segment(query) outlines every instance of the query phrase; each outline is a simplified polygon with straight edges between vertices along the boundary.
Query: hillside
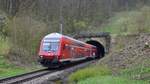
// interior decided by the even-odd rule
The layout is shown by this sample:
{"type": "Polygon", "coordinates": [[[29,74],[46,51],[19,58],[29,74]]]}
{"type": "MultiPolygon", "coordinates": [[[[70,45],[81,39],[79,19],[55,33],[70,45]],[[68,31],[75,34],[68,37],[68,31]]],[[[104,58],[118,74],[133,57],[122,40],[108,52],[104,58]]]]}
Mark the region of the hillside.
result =
{"type": "MultiPolygon", "coordinates": [[[[150,59],[150,34],[141,34],[134,37],[137,39],[133,40],[130,39],[129,43],[126,43],[123,49],[118,50],[120,51],[113,52],[111,53],[100,61],[100,63],[106,64],[112,68],[122,69],[135,67],[135,66],[142,67],[150,67],[150,61],[149,63],[150,59]]],[[[128,38],[125,39],[128,40],[128,38]]]]}
{"type": "Polygon", "coordinates": [[[132,11],[128,11],[116,13],[113,17],[109,19],[107,25],[105,22],[101,27],[105,28],[100,31],[103,31],[110,32],[112,36],[112,44],[111,52],[108,54],[103,58],[95,65],[82,70],[80,70],[76,72],[69,76],[70,81],[75,82],[78,84],[101,84],[99,83],[106,84],[133,84],[149,84],[150,76],[150,27],[149,29],[150,12],[149,7],[143,7],[143,8],[136,10],[132,11]],[[98,75],[93,75],[93,74],[97,74],[98,75]],[[92,74],[90,73],[88,72],[92,72],[92,74]]]}
{"type": "Polygon", "coordinates": [[[116,14],[105,23],[101,26],[101,28],[102,26],[101,31],[110,32],[112,34],[126,35],[131,34],[146,33],[146,32],[149,33],[150,31],[150,7],[148,6],[144,6],[140,8],[135,10],[129,11],[124,11],[116,13],[116,14]]]}
{"type": "MultiPolygon", "coordinates": [[[[92,66],[85,69],[81,70],[80,70],[72,74],[69,78],[70,80],[78,83],[79,84],[101,84],[99,83],[108,84],[128,84],[126,83],[135,84],[149,84],[150,76],[150,34],[141,34],[133,37],[137,39],[130,40],[128,43],[126,42],[125,46],[119,50],[111,52],[109,55],[107,55],[103,58],[95,65],[90,65],[92,66]],[[96,74],[98,75],[93,75],[96,74]]],[[[127,36],[121,36],[122,39],[124,39],[124,37],[127,41],[129,39],[125,37],[127,36]]],[[[122,43],[115,45],[117,46],[121,44],[122,43]]]]}

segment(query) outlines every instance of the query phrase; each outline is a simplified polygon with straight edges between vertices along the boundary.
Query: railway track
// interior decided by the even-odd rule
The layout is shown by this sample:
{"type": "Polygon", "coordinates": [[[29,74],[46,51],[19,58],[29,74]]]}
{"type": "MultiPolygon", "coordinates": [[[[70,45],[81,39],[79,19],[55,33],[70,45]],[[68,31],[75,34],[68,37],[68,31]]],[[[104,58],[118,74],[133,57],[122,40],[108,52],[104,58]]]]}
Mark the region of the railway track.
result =
{"type": "MultiPolygon", "coordinates": [[[[83,65],[85,63],[92,62],[90,61],[94,61],[96,60],[87,59],[89,60],[84,60],[72,63],[66,66],[62,67],[58,69],[43,69],[32,72],[27,73],[15,76],[3,79],[0,79],[0,84],[20,84],[24,83],[28,81],[30,81],[43,76],[49,74],[55,73],[56,72],[60,72],[58,71],[62,72],[63,70],[70,69],[73,67],[78,66],[81,64],[83,65]]],[[[55,79],[54,77],[53,79],[55,79]]]]}
{"type": "Polygon", "coordinates": [[[31,80],[37,77],[39,77],[53,72],[55,71],[51,71],[47,69],[42,69],[40,70],[39,70],[27,73],[15,76],[7,78],[1,79],[0,80],[0,84],[17,84],[31,80]]]}

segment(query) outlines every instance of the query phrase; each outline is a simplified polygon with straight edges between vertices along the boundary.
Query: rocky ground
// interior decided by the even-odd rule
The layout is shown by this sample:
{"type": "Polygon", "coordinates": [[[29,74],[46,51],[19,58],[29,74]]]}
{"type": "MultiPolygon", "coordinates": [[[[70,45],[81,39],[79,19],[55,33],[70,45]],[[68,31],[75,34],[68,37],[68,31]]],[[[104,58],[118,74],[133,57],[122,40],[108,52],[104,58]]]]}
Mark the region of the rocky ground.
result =
{"type": "MultiPolygon", "coordinates": [[[[107,56],[103,58],[100,62],[101,64],[105,64],[112,68],[115,72],[116,71],[120,69],[131,68],[133,66],[143,66],[150,67],[150,34],[142,34],[135,36],[134,39],[129,39],[131,38],[126,37],[126,41],[129,41],[124,44],[124,48],[119,50],[120,51],[113,52],[111,53],[107,56]]],[[[119,45],[119,44],[120,43],[116,44],[119,45]]]]}

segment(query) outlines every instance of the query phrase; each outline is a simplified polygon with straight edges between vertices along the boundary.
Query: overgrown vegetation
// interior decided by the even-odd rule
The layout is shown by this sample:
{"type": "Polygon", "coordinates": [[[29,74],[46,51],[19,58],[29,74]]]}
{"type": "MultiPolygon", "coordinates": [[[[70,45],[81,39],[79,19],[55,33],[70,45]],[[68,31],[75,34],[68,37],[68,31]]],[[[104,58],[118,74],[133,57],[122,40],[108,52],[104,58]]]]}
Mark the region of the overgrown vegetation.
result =
{"type": "Polygon", "coordinates": [[[83,80],[89,77],[101,76],[110,75],[111,73],[111,71],[105,66],[95,66],[97,67],[92,67],[83,69],[76,72],[74,73],[76,74],[72,74],[70,77],[70,80],[73,81],[77,82],[81,80],[83,80]]]}
{"type": "Polygon", "coordinates": [[[150,8],[149,6],[145,6],[137,10],[131,11],[126,11],[119,13],[118,13],[113,17],[110,19],[108,24],[105,25],[107,26],[102,26],[105,28],[102,28],[102,31],[111,32],[113,34],[118,34],[123,35],[134,34],[143,33],[150,32],[150,23],[149,25],[150,19],[150,8]]]}
{"type": "Polygon", "coordinates": [[[114,35],[114,37],[118,38],[116,42],[116,45],[114,46],[116,50],[113,50],[114,56],[113,54],[109,54],[111,55],[105,57],[100,61],[100,65],[95,67],[91,67],[81,70],[78,71],[74,73],[70,76],[70,80],[76,82],[78,83],[76,84],[149,84],[150,76],[149,49],[149,47],[144,47],[146,41],[148,46],[149,44],[149,35],[134,36],[134,35],[142,33],[148,33],[150,32],[150,28],[149,24],[150,20],[150,7],[144,6],[144,7],[138,10],[133,11],[129,11],[118,13],[113,17],[110,20],[108,24],[103,25],[104,29],[101,30],[104,31],[109,32],[114,35]],[[113,73],[114,74],[102,75],[99,74],[95,75],[96,76],[92,75],[95,73],[98,73],[99,71],[100,70],[91,71],[94,73],[93,74],[90,74],[88,70],[90,70],[96,68],[101,67],[101,64],[107,64],[113,73]],[[117,56],[115,53],[117,53],[118,52],[117,56]],[[119,37],[116,36],[120,35],[119,36],[119,37]],[[132,35],[133,33],[133,37],[132,35]],[[82,73],[82,77],[81,75],[82,73]]]}
{"type": "Polygon", "coordinates": [[[0,35],[0,55],[4,55],[8,54],[11,44],[8,39],[9,38],[3,39],[0,35]]]}
{"type": "Polygon", "coordinates": [[[17,62],[21,61],[23,65],[24,64],[28,64],[28,62],[36,62],[37,59],[36,59],[40,42],[40,41],[48,29],[46,25],[44,23],[37,21],[36,21],[33,19],[27,16],[23,16],[25,17],[17,17],[13,18],[11,22],[9,24],[8,31],[8,35],[13,45],[12,45],[10,50],[7,56],[12,61],[19,61],[17,62]],[[14,58],[11,57],[14,56],[14,58]]]}
{"type": "Polygon", "coordinates": [[[149,75],[150,71],[150,67],[141,66],[143,67],[141,67],[137,66],[139,67],[134,67],[129,69],[125,69],[121,71],[119,75],[123,77],[132,79],[141,80],[149,81],[150,83],[149,79],[150,81],[150,76],[149,78],[150,74],[149,75]]]}
{"type": "MultiPolygon", "coordinates": [[[[42,67],[35,65],[36,60],[37,59],[30,56],[34,54],[35,55],[37,49],[34,48],[37,47],[39,40],[41,39],[37,36],[39,36],[39,34],[33,37],[36,38],[34,39],[31,36],[34,36],[29,32],[31,32],[30,30],[27,32],[31,34],[30,35],[28,34],[28,38],[23,38],[27,33],[23,33],[25,32],[24,30],[22,31],[23,28],[27,30],[27,25],[29,29],[33,28],[39,28],[39,26],[36,22],[31,25],[23,23],[24,22],[19,19],[18,18],[12,21],[9,18],[9,22],[5,14],[1,12],[0,13],[0,45],[0,78],[3,78],[16,75],[19,74],[25,73],[42,67]],[[30,38],[32,38],[32,42],[34,41],[35,44],[34,44],[28,48],[29,46],[29,43],[26,43],[27,41],[29,42],[31,42],[30,38]],[[14,34],[13,30],[14,32],[16,28],[16,34],[14,34]],[[35,37],[38,37],[39,39],[38,41],[36,40],[35,39],[38,39],[35,37]],[[21,43],[25,45],[20,45],[21,43]],[[25,43],[24,41],[25,39],[26,41],[25,43]],[[36,26],[36,27],[33,26],[37,25],[36,26]],[[27,49],[29,50],[28,52],[27,49]],[[18,26],[19,24],[19,28],[18,26]],[[34,51],[35,53],[33,53],[34,51]],[[2,16],[1,14],[2,13],[2,16]],[[32,26],[34,27],[31,27],[32,26]],[[29,68],[26,68],[27,67],[29,68]]],[[[39,30],[34,29],[35,32],[39,30]]],[[[25,20],[26,18],[24,20],[28,22],[30,21],[25,20]]],[[[42,27],[44,27],[43,24],[42,27]]],[[[41,30],[40,32],[42,32],[41,30]]]]}
{"type": "Polygon", "coordinates": [[[102,66],[104,65],[96,65],[98,66],[94,66],[80,70],[76,72],[69,76],[70,81],[73,82],[77,83],[78,84],[111,84],[109,83],[114,84],[149,84],[149,79],[145,79],[145,80],[138,78],[143,76],[141,75],[143,74],[148,74],[150,72],[150,68],[142,67],[135,68],[135,67],[132,69],[128,69],[122,70],[121,69],[120,74],[116,74],[116,75],[111,74],[111,70],[107,69],[109,68],[103,67],[102,66]]]}
{"type": "Polygon", "coordinates": [[[86,80],[82,80],[76,84],[150,84],[148,82],[142,81],[132,80],[120,77],[108,76],[98,76],[94,77],[88,78],[86,80]]]}
{"type": "MultiPolygon", "coordinates": [[[[95,1],[88,0],[82,1],[84,0],[69,0],[65,1],[61,0],[54,0],[56,1],[50,0],[42,0],[44,1],[36,0],[1,0],[0,3],[0,10],[2,10],[6,20],[1,26],[0,24],[0,32],[1,36],[4,36],[8,38],[11,44],[11,45],[10,49],[6,55],[9,59],[11,61],[21,61],[20,64],[28,64],[27,60],[28,61],[30,62],[33,60],[35,61],[36,59],[40,41],[42,37],[49,33],[54,32],[59,32],[59,23],[61,22],[63,25],[63,33],[66,34],[72,35],[77,34],[81,32],[92,31],[106,31],[111,32],[117,34],[128,34],[135,33],[148,32],[150,31],[149,24],[149,8],[148,6],[142,7],[145,5],[149,5],[149,0],[141,0],[143,1],[135,0],[114,0],[116,1],[108,0],[93,0],[95,1]],[[120,13],[116,14],[116,13],[121,11],[127,11],[120,13]],[[104,27],[100,27],[100,26],[105,23],[104,27]],[[109,19],[111,20],[107,23],[108,18],[109,19]],[[134,10],[137,9],[140,8],[139,10],[134,10]],[[116,15],[114,16],[115,13],[116,15]],[[6,26],[3,25],[8,25],[6,26]]],[[[123,46],[119,46],[117,47],[121,47],[123,46]]]]}
{"type": "Polygon", "coordinates": [[[27,69],[15,66],[16,65],[11,64],[11,62],[10,62],[7,60],[6,60],[5,56],[0,55],[0,78],[6,78],[4,77],[14,76],[15,75],[24,73],[30,70],[31,69],[27,69]]]}

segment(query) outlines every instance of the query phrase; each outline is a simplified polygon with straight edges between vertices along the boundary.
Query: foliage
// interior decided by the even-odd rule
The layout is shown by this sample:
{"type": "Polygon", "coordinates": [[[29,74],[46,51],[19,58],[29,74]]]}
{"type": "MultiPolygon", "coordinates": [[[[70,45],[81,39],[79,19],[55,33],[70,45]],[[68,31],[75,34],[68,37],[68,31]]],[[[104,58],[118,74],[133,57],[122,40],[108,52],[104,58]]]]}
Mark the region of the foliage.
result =
{"type": "Polygon", "coordinates": [[[53,29],[50,31],[59,31],[59,27],[60,19],[62,19],[61,23],[62,22],[64,26],[64,30],[65,34],[81,31],[80,30],[81,25],[82,27],[84,26],[86,29],[88,27],[92,25],[92,29],[96,25],[97,28],[99,26],[108,19],[114,15],[114,13],[122,11],[128,11],[132,10],[136,8],[140,8],[145,5],[150,5],[149,3],[150,1],[148,0],[112,0],[93,0],[95,1],[87,0],[53,0],[41,0],[13,0],[15,1],[7,0],[1,0],[0,3],[0,9],[5,11],[8,15],[10,18],[10,16],[15,17],[19,15],[27,15],[31,16],[38,21],[43,21],[44,23],[50,25],[47,27],[51,27],[53,29]],[[76,23],[76,21],[74,25],[74,20],[78,20],[77,25],[80,25],[79,28],[77,28],[76,23]],[[62,16],[64,18],[61,18],[61,14],[62,16]],[[87,22],[89,23],[87,24],[89,25],[86,24],[87,22]],[[82,23],[80,22],[81,20],[82,22],[82,23]],[[70,20],[67,19],[69,18],[70,20]]]}
{"type": "Polygon", "coordinates": [[[134,34],[139,33],[150,32],[150,23],[149,25],[150,19],[150,7],[146,6],[142,7],[140,10],[132,11],[122,12],[117,14],[113,17],[111,18],[109,23],[108,25],[104,27],[103,31],[111,32],[113,34],[134,34]]]}
{"type": "Polygon", "coordinates": [[[27,16],[23,16],[25,17],[17,17],[13,18],[13,20],[9,23],[8,32],[10,34],[8,34],[10,38],[10,40],[12,43],[13,44],[11,50],[15,52],[12,53],[18,53],[20,57],[21,56],[23,56],[24,57],[33,55],[37,54],[37,50],[38,50],[41,38],[47,33],[48,29],[44,23],[36,21],[33,19],[27,16]],[[15,49],[17,50],[14,50],[15,49]]]}
{"type": "Polygon", "coordinates": [[[79,82],[77,81],[83,80],[87,78],[97,76],[98,75],[99,76],[103,76],[111,74],[111,71],[105,66],[97,66],[95,67],[91,67],[80,70],[76,72],[71,75],[70,75],[69,79],[72,81],[79,82]]]}
{"type": "Polygon", "coordinates": [[[8,54],[10,47],[11,44],[10,43],[7,37],[6,39],[5,39],[0,36],[0,55],[4,55],[8,54]]]}
{"type": "Polygon", "coordinates": [[[67,33],[74,34],[72,35],[82,32],[80,31],[85,31],[85,29],[88,29],[88,24],[89,26],[88,21],[84,20],[75,20],[72,18],[68,18],[67,20],[67,24],[66,22],[67,26],[65,26],[64,31],[65,29],[64,33],[69,34],[67,33]]]}
{"type": "Polygon", "coordinates": [[[8,34],[7,30],[8,26],[9,19],[7,17],[5,13],[0,10],[0,36],[4,38],[6,38],[6,37],[8,34]]]}
{"type": "Polygon", "coordinates": [[[148,82],[136,80],[132,80],[120,77],[108,76],[95,76],[97,77],[92,77],[85,80],[82,80],[76,84],[150,84],[148,82]]]}

